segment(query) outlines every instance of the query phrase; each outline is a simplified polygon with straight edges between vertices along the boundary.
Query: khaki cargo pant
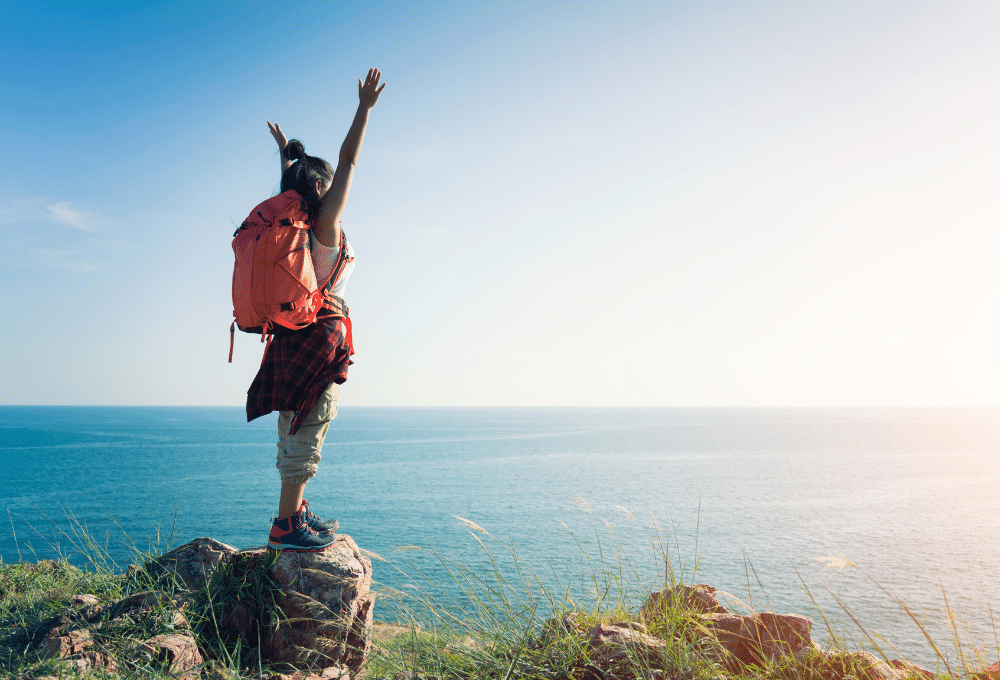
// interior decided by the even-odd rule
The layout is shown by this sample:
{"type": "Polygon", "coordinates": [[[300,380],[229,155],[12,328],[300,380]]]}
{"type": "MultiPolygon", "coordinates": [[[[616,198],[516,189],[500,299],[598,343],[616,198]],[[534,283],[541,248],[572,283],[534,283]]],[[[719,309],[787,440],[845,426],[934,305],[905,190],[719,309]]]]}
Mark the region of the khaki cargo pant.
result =
{"type": "Polygon", "coordinates": [[[331,420],[335,418],[340,394],[336,384],[332,383],[321,395],[315,406],[305,418],[295,435],[288,434],[291,422],[295,415],[293,411],[280,411],[278,421],[279,439],[277,445],[278,451],[276,465],[283,483],[300,484],[306,482],[316,474],[321,457],[321,451],[331,420]]]}

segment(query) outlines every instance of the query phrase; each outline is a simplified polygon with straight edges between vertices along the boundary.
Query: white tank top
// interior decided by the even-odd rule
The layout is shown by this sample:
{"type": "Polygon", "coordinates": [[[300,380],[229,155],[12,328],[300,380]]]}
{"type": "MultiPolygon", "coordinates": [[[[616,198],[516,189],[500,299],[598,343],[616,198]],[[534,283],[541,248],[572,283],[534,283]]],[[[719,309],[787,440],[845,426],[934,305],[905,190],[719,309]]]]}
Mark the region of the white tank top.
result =
{"type": "MultiPolygon", "coordinates": [[[[310,231],[310,249],[317,281],[321,283],[329,277],[336,263],[339,249],[327,247],[320,243],[316,238],[314,233],[310,231]]],[[[352,273],[355,266],[355,256],[354,251],[349,242],[347,242],[347,261],[332,291],[334,295],[344,299],[347,281],[352,273]]]]}

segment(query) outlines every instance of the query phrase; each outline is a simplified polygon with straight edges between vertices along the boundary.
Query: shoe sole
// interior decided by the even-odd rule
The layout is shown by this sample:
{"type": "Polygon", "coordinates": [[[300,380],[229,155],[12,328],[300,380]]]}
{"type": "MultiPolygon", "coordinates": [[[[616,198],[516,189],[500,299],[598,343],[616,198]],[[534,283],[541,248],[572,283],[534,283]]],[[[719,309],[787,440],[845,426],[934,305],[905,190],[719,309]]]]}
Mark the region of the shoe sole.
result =
{"type": "Polygon", "coordinates": [[[334,546],[335,541],[323,546],[298,547],[300,546],[273,545],[269,541],[268,548],[269,550],[277,552],[321,552],[334,546]]]}

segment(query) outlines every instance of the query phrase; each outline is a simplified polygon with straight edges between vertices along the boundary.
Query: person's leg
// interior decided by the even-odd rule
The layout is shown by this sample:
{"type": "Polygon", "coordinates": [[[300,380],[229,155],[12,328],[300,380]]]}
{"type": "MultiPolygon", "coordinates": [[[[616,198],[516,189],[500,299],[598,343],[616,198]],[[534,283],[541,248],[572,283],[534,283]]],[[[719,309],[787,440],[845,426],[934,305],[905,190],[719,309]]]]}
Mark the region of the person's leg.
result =
{"type": "Polygon", "coordinates": [[[295,413],[288,411],[280,411],[278,420],[279,438],[276,464],[281,478],[278,517],[282,518],[297,512],[301,504],[306,482],[316,474],[321,457],[321,451],[331,420],[335,418],[337,413],[337,404],[340,395],[336,384],[332,383],[322,394],[314,407],[303,421],[295,435],[287,434],[295,413]]]}
{"type": "Polygon", "coordinates": [[[339,391],[335,384],[331,384],[321,395],[316,405],[306,417],[295,435],[288,434],[294,412],[280,411],[278,424],[279,432],[278,451],[276,463],[281,478],[278,517],[273,523],[269,545],[272,549],[321,550],[333,543],[332,533],[336,526],[336,522],[326,523],[302,509],[305,483],[316,474],[321,456],[321,449],[331,420],[336,416],[339,391]],[[309,528],[318,521],[331,530],[318,535],[309,528]]]}
{"type": "Polygon", "coordinates": [[[302,504],[305,486],[305,482],[299,483],[294,483],[282,482],[280,493],[278,513],[278,517],[281,518],[297,513],[302,504]]]}

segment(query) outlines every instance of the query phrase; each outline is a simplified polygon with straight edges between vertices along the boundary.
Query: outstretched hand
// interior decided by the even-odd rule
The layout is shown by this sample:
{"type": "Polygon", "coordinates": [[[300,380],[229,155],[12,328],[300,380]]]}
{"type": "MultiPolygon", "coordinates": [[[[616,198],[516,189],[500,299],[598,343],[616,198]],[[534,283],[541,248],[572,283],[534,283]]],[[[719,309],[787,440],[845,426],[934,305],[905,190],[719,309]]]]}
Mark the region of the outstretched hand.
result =
{"type": "Polygon", "coordinates": [[[278,124],[273,124],[268,121],[267,124],[270,132],[274,138],[279,148],[279,152],[284,150],[288,143],[287,137],[285,135],[278,124]]]}
{"type": "Polygon", "coordinates": [[[380,95],[386,84],[382,84],[379,88],[379,82],[381,75],[380,71],[376,67],[369,70],[363,85],[361,80],[358,81],[360,103],[367,108],[372,108],[378,100],[380,95]]]}

